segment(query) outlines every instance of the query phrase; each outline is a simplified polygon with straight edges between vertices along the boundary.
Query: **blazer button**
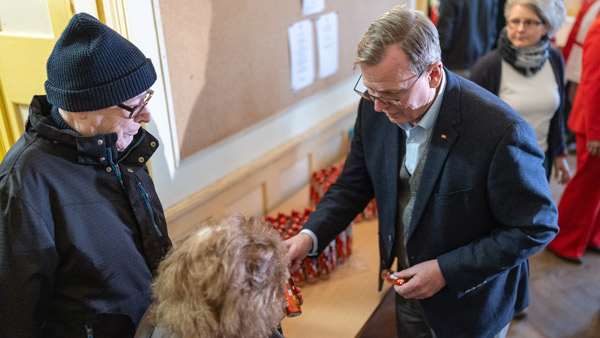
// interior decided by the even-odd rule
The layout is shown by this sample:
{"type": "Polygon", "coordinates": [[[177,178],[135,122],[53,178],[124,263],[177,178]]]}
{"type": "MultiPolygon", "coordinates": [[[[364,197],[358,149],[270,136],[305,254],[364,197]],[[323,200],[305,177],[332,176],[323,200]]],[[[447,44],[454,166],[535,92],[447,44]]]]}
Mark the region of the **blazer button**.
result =
{"type": "Polygon", "coordinates": [[[390,235],[388,235],[388,239],[391,244],[392,241],[392,236],[390,235]]]}

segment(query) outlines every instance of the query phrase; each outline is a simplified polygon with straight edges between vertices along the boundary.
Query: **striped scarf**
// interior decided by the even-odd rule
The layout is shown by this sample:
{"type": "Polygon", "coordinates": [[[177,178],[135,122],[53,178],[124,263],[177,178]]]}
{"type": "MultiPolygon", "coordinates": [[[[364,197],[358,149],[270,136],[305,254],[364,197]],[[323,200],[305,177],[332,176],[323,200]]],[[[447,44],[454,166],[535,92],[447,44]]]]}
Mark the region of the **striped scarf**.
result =
{"type": "Polygon", "coordinates": [[[549,39],[547,35],[544,35],[535,45],[527,47],[515,47],[510,41],[507,36],[506,26],[504,27],[499,36],[498,41],[498,49],[503,59],[513,67],[513,68],[526,77],[530,77],[536,73],[542,68],[549,56],[549,39]]]}

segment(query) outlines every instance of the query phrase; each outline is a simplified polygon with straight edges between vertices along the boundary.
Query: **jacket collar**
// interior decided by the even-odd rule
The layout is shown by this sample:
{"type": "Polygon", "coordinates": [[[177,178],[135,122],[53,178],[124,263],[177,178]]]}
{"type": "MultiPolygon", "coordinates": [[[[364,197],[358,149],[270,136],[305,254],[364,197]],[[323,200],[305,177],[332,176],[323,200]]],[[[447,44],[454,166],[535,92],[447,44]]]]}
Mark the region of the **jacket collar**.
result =
{"type": "Polygon", "coordinates": [[[445,74],[447,79],[445,91],[439,95],[443,94],[443,98],[438,117],[431,138],[429,150],[422,174],[422,179],[419,184],[412,217],[407,236],[408,241],[420,220],[430,198],[451,148],[458,136],[458,134],[453,127],[460,123],[460,101],[461,85],[458,76],[450,72],[444,67],[445,74]]]}
{"type": "Polygon", "coordinates": [[[126,151],[120,154],[116,148],[117,134],[115,133],[94,135],[95,136],[83,136],[77,132],[71,129],[60,129],[53,123],[51,115],[52,105],[47,101],[46,96],[34,96],[30,105],[30,112],[28,120],[26,124],[26,131],[34,130],[45,137],[56,143],[62,144],[74,149],[77,154],[77,159],[80,164],[95,165],[105,165],[110,164],[110,158],[116,163],[123,161],[132,154],[135,155],[134,160],[129,161],[130,165],[143,166],[155,151],[158,146],[158,141],[150,134],[145,130],[141,128],[137,135],[133,139],[132,144],[126,151]]]}

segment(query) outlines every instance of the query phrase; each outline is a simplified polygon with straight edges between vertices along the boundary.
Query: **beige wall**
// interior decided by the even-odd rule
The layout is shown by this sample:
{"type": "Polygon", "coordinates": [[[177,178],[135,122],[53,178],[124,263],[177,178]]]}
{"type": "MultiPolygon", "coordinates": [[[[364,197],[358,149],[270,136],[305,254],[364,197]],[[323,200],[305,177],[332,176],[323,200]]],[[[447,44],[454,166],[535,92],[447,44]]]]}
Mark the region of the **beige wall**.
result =
{"type": "MultiPolygon", "coordinates": [[[[176,240],[184,235],[198,223],[206,218],[223,216],[236,212],[241,212],[247,215],[262,216],[274,211],[281,204],[306,185],[312,172],[328,166],[344,157],[348,148],[348,131],[352,128],[356,114],[354,105],[339,112],[312,130],[297,137],[230,175],[193,195],[166,211],[170,236],[176,240]]],[[[308,205],[308,194],[305,201],[300,200],[294,208],[299,211],[308,205]]],[[[289,214],[291,210],[277,210],[289,214]]]]}

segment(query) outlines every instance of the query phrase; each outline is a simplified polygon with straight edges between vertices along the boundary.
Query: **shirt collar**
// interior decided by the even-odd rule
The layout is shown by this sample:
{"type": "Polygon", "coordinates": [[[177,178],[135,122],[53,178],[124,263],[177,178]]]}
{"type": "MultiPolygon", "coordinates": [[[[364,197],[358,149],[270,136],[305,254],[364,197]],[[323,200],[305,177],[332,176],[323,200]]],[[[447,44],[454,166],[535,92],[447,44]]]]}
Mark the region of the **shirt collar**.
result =
{"type": "MultiPolygon", "coordinates": [[[[433,103],[423,117],[415,127],[419,126],[424,129],[430,131],[433,127],[437,119],[443,98],[443,95],[445,91],[446,83],[446,76],[444,71],[442,71],[442,79],[439,90],[435,99],[433,103]]],[[[399,127],[406,131],[410,131],[413,127],[408,122],[403,124],[398,124],[399,127]]]]}

